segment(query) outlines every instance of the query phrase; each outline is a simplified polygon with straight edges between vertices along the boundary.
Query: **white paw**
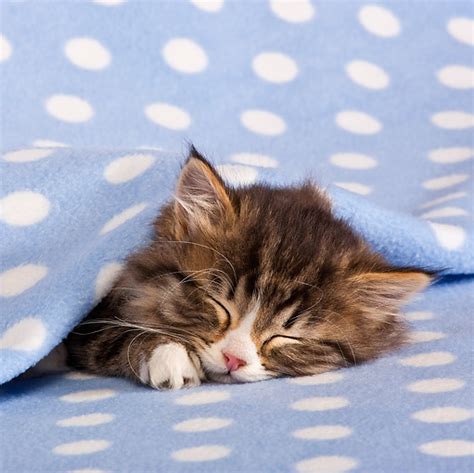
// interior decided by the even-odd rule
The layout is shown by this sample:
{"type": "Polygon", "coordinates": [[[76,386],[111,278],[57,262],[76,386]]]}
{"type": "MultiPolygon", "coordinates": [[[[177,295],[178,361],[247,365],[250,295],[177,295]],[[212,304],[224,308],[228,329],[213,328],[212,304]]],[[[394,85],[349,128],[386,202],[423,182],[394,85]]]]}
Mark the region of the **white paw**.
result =
{"type": "Polygon", "coordinates": [[[189,354],[182,344],[174,343],[169,343],[157,346],[153,351],[149,360],[142,365],[140,371],[140,377],[142,381],[149,384],[155,388],[179,389],[185,386],[187,387],[198,386],[204,377],[199,360],[194,354],[189,354]]]}

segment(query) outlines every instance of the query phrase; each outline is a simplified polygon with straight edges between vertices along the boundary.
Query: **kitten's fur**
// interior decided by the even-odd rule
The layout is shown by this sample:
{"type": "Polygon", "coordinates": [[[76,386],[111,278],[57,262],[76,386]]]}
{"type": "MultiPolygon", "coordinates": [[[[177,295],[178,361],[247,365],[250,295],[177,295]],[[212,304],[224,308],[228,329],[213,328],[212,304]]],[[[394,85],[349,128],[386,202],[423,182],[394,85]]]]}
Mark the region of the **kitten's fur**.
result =
{"type": "Polygon", "coordinates": [[[193,148],[178,180],[175,199],[164,207],[154,225],[155,235],[150,245],[129,257],[124,271],[110,293],[66,340],[71,366],[101,374],[130,377],[159,388],[177,388],[198,384],[206,378],[223,382],[246,382],[287,375],[293,376],[314,374],[356,364],[376,358],[401,346],[405,340],[406,328],[399,315],[400,306],[430,282],[431,276],[418,268],[395,268],[377,254],[343,221],[332,214],[330,200],[313,184],[284,188],[275,188],[260,184],[234,189],[225,184],[207,160],[193,148]]]}

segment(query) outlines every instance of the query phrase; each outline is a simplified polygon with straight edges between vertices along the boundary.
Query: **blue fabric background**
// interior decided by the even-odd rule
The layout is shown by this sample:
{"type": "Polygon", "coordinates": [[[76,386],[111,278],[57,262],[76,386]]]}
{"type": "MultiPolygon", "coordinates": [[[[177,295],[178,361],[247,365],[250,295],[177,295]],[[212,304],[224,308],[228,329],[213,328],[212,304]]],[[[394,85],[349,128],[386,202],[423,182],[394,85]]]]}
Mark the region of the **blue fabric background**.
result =
{"type": "Polygon", "coordinates": [[[229,1],[215,2],[215,12],[208,1],[3,2],[0,38],[1,120],[0,273],[32,263],[48,268],[48,273],[28,290],[8,295],[9,280],[0,288],[0,381],[8,381],[44,356],[95,302],[100,271],[110,263],[117,263],[132,249],[146,241],[148,226],[158,207],[170,195],[189,140],[218,164],[223,176],[233,184],[262,180],[285,185],[309,176],[328,187],[336,210],[394,263],[444,269],[449,278],[406,309],[416,331],[414,344],[397,355],[326,378],[315,378],[313,384],[298,384],[284,379],[242,386],[205,386],[188,392],[158,393],[122,380],[63,378],[62,376],[6,383],[1,391],[2,466],[4,471],[357,471],[383,472],[472,471],[473,445],[472,335],[474,249],[472,182],[473,130],[473,16],[472,2],[377,2],[378,8],[361,2],[298,1],[290,11],[271,1],[229,1]],[[228,427],[208,432],[176,432],[173,426],[192,417],[217,417],[230,420],[228,427]],[[118,173],[124,182],[111,182],[106,170],[119,159],[149,160],[150,166],[134,179],[125,180],[128,167],[118,173]],[[61,419],[97,412],[110,415],[108,424],[62,427],[61,419]],[[123,210],[147,202],[142,212],[103,236],[100,229],[123,210]],[[327,436],[342,429],[349,435],[331,440],[298,439],[298,429],[320,426],[327,436]],[[71,52],[70,40],[84,37],[98,41],[109,53],[71,52]],[[261,53],[282,53],[297,68],[253,65],[261,53]],[[38,197],[24,203],[15,192],[36,192],[49,201],[49,211],[36,223],[38,197]],[[61,397],[77,391],[110,389],[111,397],[87,401],[87,394],[78,393],[77,403],[61,397]],[[185,38],[203,51],[167,50],[176,38],[185,38]],[[180,108],[151,119],[146,113],[157,102],[180,108]],[[369,62],[386,72],[354,72],[354,61],[369,62]],[[276,115],[269,123],[260,117],[249,123],[248,112],[256,109],[276,115]],[[308,410],[292,409],[293,403],[317,396],[330,396],[323,408],[320,400],[303,402],[308,410]],[[213,390],[226,393],[223,401],[201,405],[199,395],[213,399],[213,390]],[[343,121],[352,110],[373,116],[343,121]],[[45,157],[33,161],[29,149],[45,150],[45,157]],[[24,217],[20,226],[15,216],[28,208],[34,217],[24,217]],[[45,330],[31,335],[32,319],[45,330]],[[413,388],[411,383],[428,379],[427,388],[413,388]],[[200,462],[197,453],[181,450],[203,446],[200,462]],[[181,397],[191,395],[191,405],[178,404],[181,397]],[[335,408],[342,397],[347,407],[335,408]],[[61,107],[57,96],[68,96],[61,107]]]}

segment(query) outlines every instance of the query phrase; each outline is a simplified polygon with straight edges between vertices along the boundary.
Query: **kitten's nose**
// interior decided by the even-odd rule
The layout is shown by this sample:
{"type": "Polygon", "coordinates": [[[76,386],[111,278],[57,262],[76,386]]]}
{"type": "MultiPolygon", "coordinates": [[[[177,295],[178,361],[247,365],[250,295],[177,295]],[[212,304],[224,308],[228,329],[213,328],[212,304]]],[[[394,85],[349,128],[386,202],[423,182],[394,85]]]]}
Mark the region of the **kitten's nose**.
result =
{"type": "Polygon", "coordinates": [[[223,352],[224,360],[225,358],[225,363],[227,368],[230,372],[235,371],[244,366],[247,364],[244,360],[238,358],[230,353],[226,352],[223,352]]]}

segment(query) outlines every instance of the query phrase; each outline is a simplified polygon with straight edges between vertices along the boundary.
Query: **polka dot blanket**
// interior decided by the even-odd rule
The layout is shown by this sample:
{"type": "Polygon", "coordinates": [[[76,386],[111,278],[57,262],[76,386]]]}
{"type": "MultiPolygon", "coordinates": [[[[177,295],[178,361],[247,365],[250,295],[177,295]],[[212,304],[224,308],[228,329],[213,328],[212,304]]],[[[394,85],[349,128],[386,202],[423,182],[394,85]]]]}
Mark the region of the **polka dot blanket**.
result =
{"type": "Polygon", "coordinates": [[[1,465],[4,472],[300,472],[469,472],[474,470],[473,383],[474,230],[472,193],[474,52],[474,13],[471,1],[383,2],[293,0],[246,1],[216,0],[149,1],[98,0],[75,2],[5,2],[1,3],[0,60],[2,91],[0,218],[0,374],[2,406],[0,412],[1,465]],[[171,196],[188,141],[212,159],[227,182],[237,185],[261,181],[285,185],[311,176],[329,190],[335,209],[392,262],[441,270],[446,277],[405,309],[413,329],[410,346],[393,355],[364,366],[306,378],[275,380],[243,385],[206,385],[185,391],[159,392],[119,379],[100,378],[78,373],[19,380],[15,378],[47,354],[106,292],[126,256],[149,238],[149,225],[161,204],[171,196]]]}

